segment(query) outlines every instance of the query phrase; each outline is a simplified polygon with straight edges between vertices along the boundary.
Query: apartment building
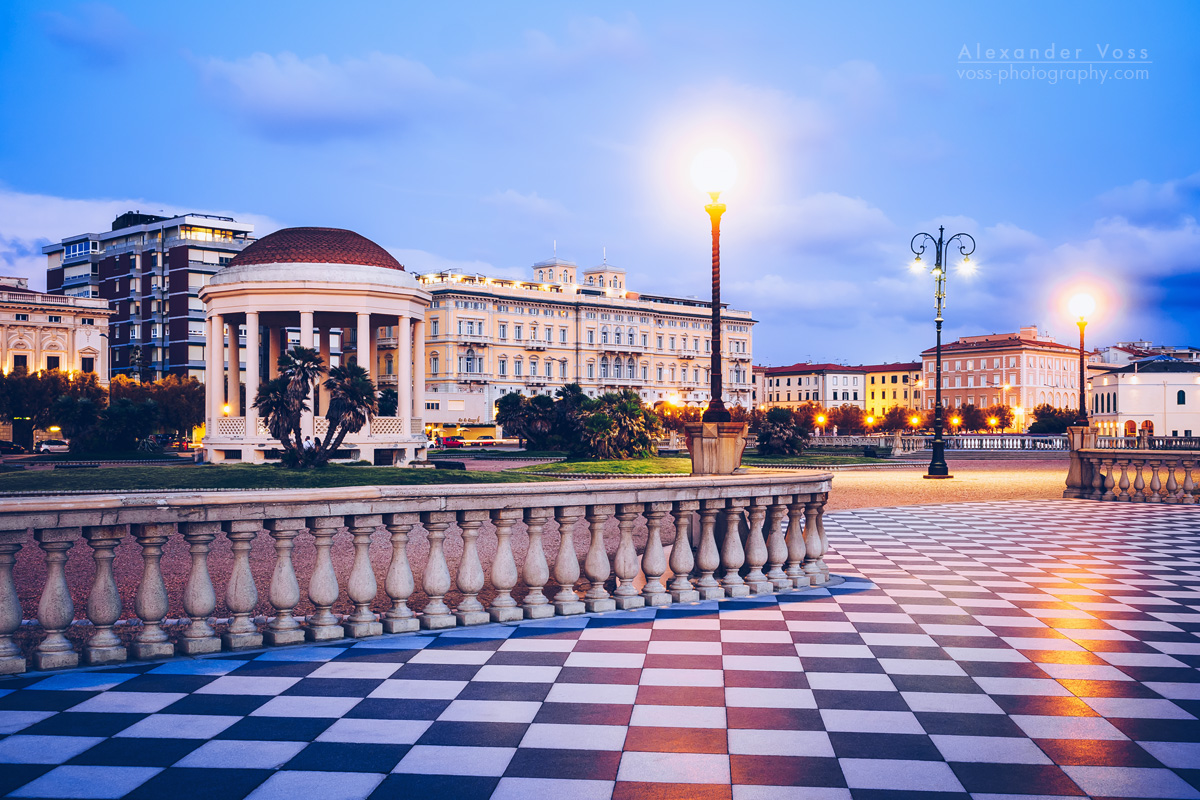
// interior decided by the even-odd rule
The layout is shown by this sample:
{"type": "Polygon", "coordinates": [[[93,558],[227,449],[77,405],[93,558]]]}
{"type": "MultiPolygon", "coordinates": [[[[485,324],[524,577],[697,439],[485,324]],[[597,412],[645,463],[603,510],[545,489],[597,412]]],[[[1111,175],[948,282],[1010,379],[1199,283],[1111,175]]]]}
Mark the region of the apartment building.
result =
{"type": "Polygon", "coordinates": [[[47,290],[54,295],[105,299],[113,311],[108,339],[110,372],[158,378],[170,372],[204,379],[205,311],[197,293],[213,274],[252,242],[253,224],[236,222],[233,218],[196,214],[165,217],[132,211],[117,216],[108,232],[76,234],[42,249],[47,258],[47,290]]]}
{"type": "Polygon", "coordinates": [[[766,384],[764,388],[766,405],[795,408],[807,403],[817,403],[827,407],[850,405],[865,409],[866,374],[863,367],[826,363],[822,364],[798,363],[790,366],[766,368],[765,372],[766,384]]]}
{"type": "Polygon", "coordinates": [[[1099,348],[1097,352],[1100,362],[1105,365],[1125,365],[1158,355],[1164,355],[1180,361],[1195,363],[1200,363],[1200,347],[1156,345],[1149,341],[1131,341],[1129,342],[1118,342],[1113,346],[1099,348]]]}
{"type": "MultiPolygon", "coordinates": [[[[581,271],[574,262],[556,257],[533,264],[531,281],[455,273],[433,273],[420,276],[421,285],[434,296],[426,321],[426,422],[491,424],[496,400],[508,392],[551,395],[565,384],[579,383],[589,396],[631,388],[648,404],[666,400],[699,407],[709,401],[709,372],[711,353],[711,303],[704,300],[637,293],[627,289],[625,271],[607,263],[581,271]]],[[[753,402],[751,371],[753,318],[749,312],[722,308],[724,401],[749,408],[753,402]]],[[[388,330],[381,331],[381,385],[388,386],[388,330]]]]}
{"type": "MultiPolygon", "coordinates": [[[[944,406],[960,407],[969,404],[979,407],[1001,404],[1013,406],[1016,427],[1022,431],[1032,420],[1032,409],[1043,403],[1059,408],[1078,408],[1079,348],[1057,342],[1034,326],[1026,326],[1016,332],[965,337],[943,345],[942,401],[944,406]]],[[[925,409],[932,409],[935,398],[935,347],[922,352],[925,409]]]]}
{"type": "Polygon", "coordinates": [[[921,409],[923,381],[920,362],[905,362],[870,365],[861,367],[865,374],[864,388],[867,415],[880,416],[895,406],[905,409],[921,409]]]}
{"type": "Polygon", "coordinates": [[[1091,378],[1091,391],[1088,406],[1091,424],[1104,436],[1136,436],[1141,430],[1151,435],[1191,437],[1200,433],[1200,364],[1158,355],[1135,361],[1091,378]]]}

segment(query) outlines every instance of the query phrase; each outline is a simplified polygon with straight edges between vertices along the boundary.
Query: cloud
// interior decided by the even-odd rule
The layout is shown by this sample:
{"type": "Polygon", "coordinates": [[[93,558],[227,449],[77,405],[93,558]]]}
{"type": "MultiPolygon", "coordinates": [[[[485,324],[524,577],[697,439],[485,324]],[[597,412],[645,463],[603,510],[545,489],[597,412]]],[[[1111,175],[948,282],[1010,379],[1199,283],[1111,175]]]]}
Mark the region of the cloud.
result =
{"type": "Polygon", "coordinates": [[[54,43],[93,66],[100,67],[113,67],[125,62],[133,52],[135,43],[141,40],[137,29],[126,16],[111,6],[101,3],[87,3],[78,5],[70,15],[55,11],[45,12],[41,17],[45,34],[54,43]]]}
{"type": "Polygon", "coordinates": [[[1101,195],[1098,199],[1100,206],[1110,214],[1140,223],[1157,224],[1175,222],[1183,215],[1200,215],[1200,171],[1185,178],[1156,184],[1146,180],[1140,180],[1126,186],[1116,188],[1101,195]]]}
{"type": "Polygon", "coordinates": [[[490,263],[479,259],[469,260],[453,259],[419,249],[403,248],[387,248],[390,253],[405,266],[406,270],[418,274],[442,272],[460,272],[470,274],[482,274],[490,276],[499,274],[497,268],[490,263]]]}
{"type": "Polygon", "coordinates": [[[561,82],[565,78],[578,79],[581,72],[590,71],[602,74],[616,62],[632,61],[644,55],[648,49],[636,18],[628,13],[620,22],[611,22],[596,16],[576,17],[568,21],[564,37],[558,39],[541,30],[529,30],[524,33],[520,47],[480,54],[467,61],[468,68],[484,82],[515,77],[528,81],[532,79],[561,82]]]}
{"type": "Polygon", "coordinates": [[[230,103],[246,124],[271,139],[319,141],[396,129],[412,123],[421,114],[450,105],[468,92],[467,87],[459,81],[437,77],[426,65],[394,55],[375,52],[361,58],[348,58],[336,63],[324,54],[305,59],[287,51],[276,56],[260,52],[234,62],[214,58],[198,63],[203,80],[213,94],[230,103]]]}
{"type": "Polygon", "coordinates": [[[24,193],[0,187],[0,274],[29,278],[30,289],[45,290],[46,257],[41,253],[41,247],[59,241],[64,237],[87,232],[102,232],[110,229],[112,220],[118,215],[130,210],[141,210],[157,214],[166,205],[165,215],[188,212],[207,213],[229,216],[255,225],[255,236],[260,237],[282,226],[266,215],[238,213],[223,209],[172,208],[161,202],[142,199],[83,199],[24,193]]]}
{"type": "Polygon", "coordinates": [[[524,194],[511,189],[501,192],[497,192],[484,198],[484,202],[503,208],[512,209],[528,216],[551,217],[560,217],[569,215],[567,210],[558,202],[541,197],[536,191],[524,194]]]}

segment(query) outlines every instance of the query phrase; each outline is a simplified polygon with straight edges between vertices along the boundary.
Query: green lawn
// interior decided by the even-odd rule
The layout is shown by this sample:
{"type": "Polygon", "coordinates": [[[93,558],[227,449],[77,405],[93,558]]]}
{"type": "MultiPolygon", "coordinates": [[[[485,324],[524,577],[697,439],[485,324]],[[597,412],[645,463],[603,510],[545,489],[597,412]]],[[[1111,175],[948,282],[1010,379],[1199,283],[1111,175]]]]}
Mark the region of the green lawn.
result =
{"type": "Polygon", "coordinates": [[[587,460],[571,461],[534,465],[509,471],[509,473],[537,473],[542,472],[588,474],[691,474],[691,461],[687,458],[652,457],[643,459],[615,460],[587,460]]]}
{"type": "Polygon", "coordinates": [[[0,493],[80,491],[324,488],[348,486],[507,483],[546,480],[537,476],[516,474],[509,472],[474,472],[448,470],[332,465],[320,470],[291,470],[265,465],[205,465],[172,467],[121,467],[40,471],[25,471],[0,474],[0,493]]]}
{"type": "Polygon", "coordinates": [[[785,456],[781,455],[763,456],[746,455],[743,459],[743,464],[769,466],[779,464],[831,465],[846,465],[888,463],[891,459],[858,456],[805,453],[799,456],[785,456]]]}

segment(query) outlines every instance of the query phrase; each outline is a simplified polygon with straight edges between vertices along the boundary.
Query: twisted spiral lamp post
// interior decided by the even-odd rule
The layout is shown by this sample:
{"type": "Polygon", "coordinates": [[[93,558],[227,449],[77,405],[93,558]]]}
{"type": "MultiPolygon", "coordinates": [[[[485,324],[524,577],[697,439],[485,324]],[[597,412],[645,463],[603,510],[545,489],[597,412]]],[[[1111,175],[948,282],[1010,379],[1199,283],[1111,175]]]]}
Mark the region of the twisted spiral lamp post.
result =
{"type": "Polygon", "coordinates": [[[703,422],[729,422],[733,418],[723,403],[720,269],[720,220],[726,209],[725,204],[718,202],[720,194],[731,187],[736,177],[736,166],[730,156],[724,150],[710,149],[698,154],[692,165],[692,179],[697,188],[709,194],[711,202],[704,207],[711,220],[712,254],[711,348],[710,379],[710,402],[702,417],[703,422]]]}
{"type": "Polygon", "coordinates": [[[946,238],[944,234],[944,226],[939,226],[939,233],[936,239],[926,231],[916,234],[911,241],[910,248],[915,255],[912,267],[914,272],[924,271],[924,265],[921,256],[925,253],[928,245],[932,244],[935,248],[935,262],[930,271],[935,280],[936,365],[935,376],[934,437],[932,457],[925,478],[940,479],[951,478],[945,458],[945,441],[943,435],[942,374],[942,329],[945,300],[948,247],[955,242],[963,260],[963,266],[970,264],[969,256],[975,251],[975,240],[967,233],[958,233],[946,238]]]}

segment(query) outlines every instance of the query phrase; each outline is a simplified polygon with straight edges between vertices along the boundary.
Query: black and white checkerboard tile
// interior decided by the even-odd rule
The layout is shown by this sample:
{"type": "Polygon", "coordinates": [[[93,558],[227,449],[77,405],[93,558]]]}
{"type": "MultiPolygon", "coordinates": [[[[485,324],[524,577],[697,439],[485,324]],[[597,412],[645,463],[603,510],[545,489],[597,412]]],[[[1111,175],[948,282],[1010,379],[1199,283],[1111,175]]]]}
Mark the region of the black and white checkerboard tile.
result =
{"type": "Polygon", "coordinates": [[[830,568],[849,580],[829,590],[401,637],[0,681],[0,792],[15,797],[266,799],[613,797],[783,799],[1114,797],[1200,798],[1200,509],[1059,501],[1030,501],[864,510],[829,514],[830,568]]]}

